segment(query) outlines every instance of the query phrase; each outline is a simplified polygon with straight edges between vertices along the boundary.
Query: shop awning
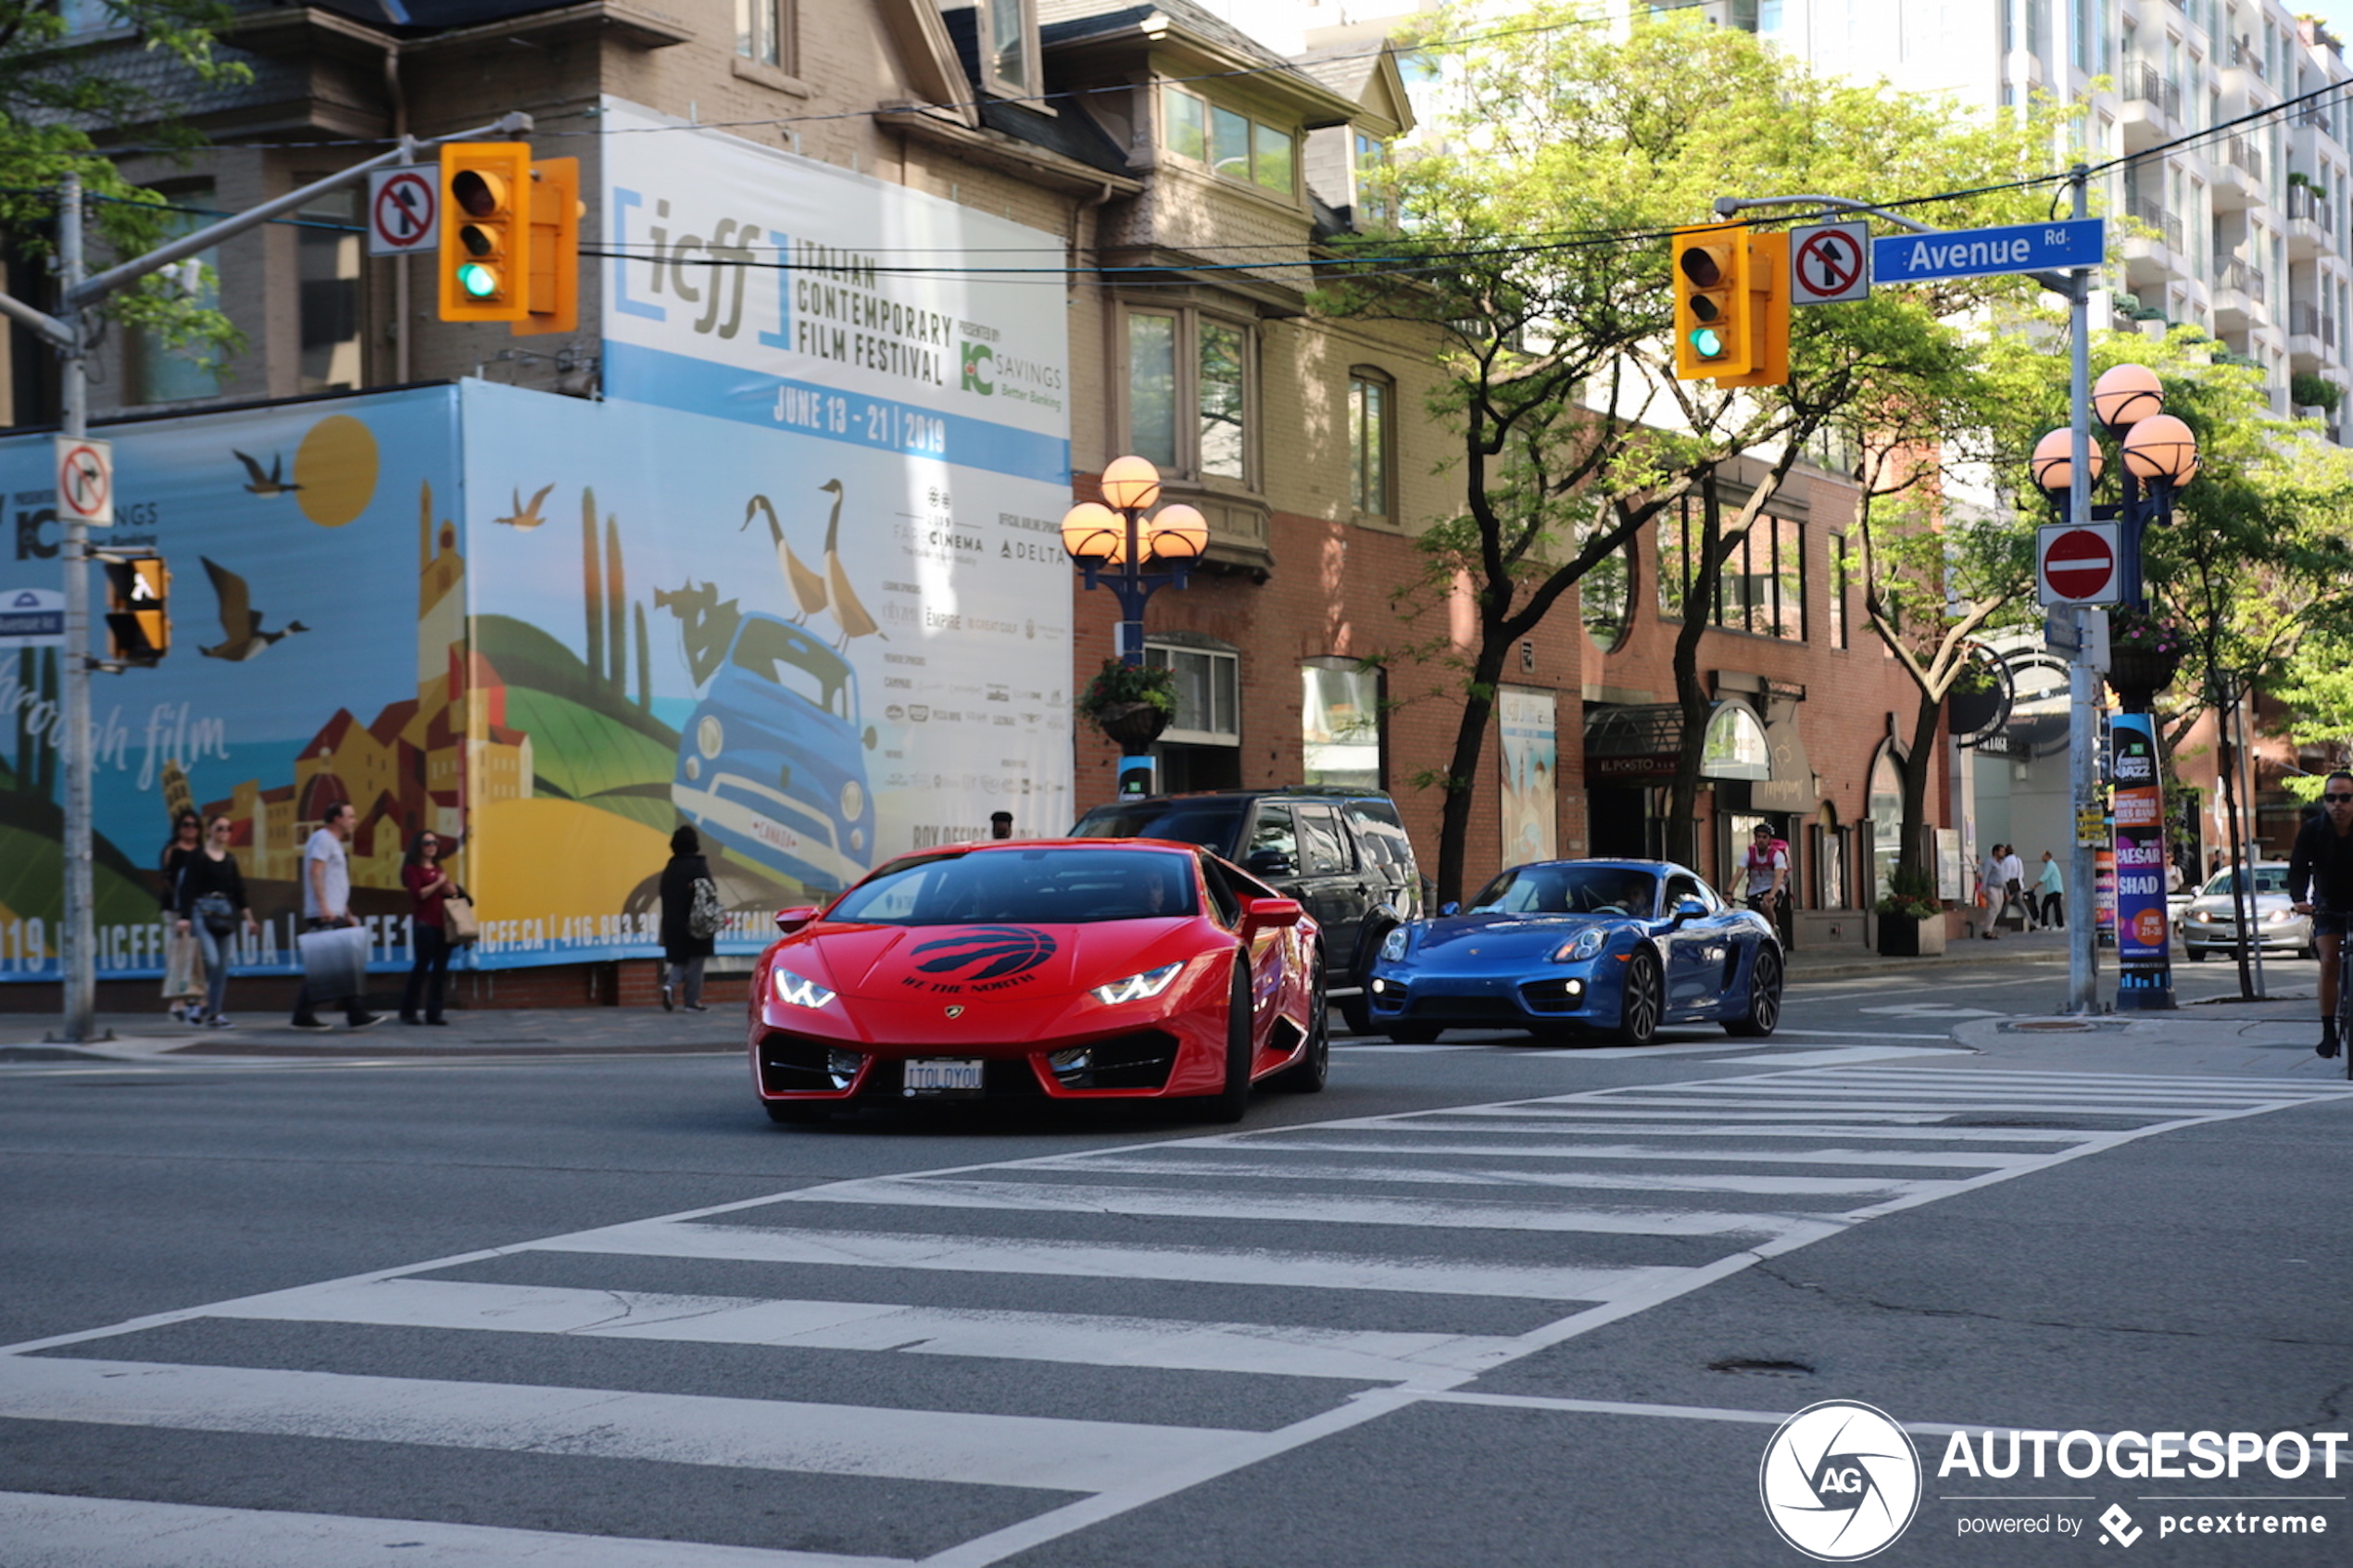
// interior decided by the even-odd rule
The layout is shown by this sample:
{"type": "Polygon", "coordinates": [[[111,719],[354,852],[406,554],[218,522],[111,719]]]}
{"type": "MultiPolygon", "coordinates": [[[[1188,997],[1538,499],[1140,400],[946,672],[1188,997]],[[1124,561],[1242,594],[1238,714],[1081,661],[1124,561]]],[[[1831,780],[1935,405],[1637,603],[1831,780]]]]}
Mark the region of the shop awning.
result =
{"type": "MultiPolygon", "coordinates": [[[[1657,704],[1599,709],[1588,715],[1585,730],[1585,771],[1588,783],[1668,778],[1674,774],[1682,742],[1683,720],[1680,704],[1657,704]]],[[[1700,775],[1708,779],[1765,781],[1774,776],[1766,727],[1745,703],[1725,699],[1712,706],[1704,743],[1700,775]]]]}

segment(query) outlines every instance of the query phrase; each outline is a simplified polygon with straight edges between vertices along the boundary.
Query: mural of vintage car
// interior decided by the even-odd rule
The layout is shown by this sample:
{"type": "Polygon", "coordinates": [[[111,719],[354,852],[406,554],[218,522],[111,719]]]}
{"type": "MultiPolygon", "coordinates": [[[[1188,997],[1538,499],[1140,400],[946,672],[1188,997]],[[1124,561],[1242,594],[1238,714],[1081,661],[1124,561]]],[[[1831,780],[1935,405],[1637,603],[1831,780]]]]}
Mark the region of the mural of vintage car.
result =
{"type": "Polygon", "coordinates": [[[688,821],[739,859],[819,894],[837,892],[864,875],[873,855],[875,816],[864,754],[877,744],[874,728],[860,729],[857,676],[840,655],[794,621],[762,614],[743,616],[682,734],[672,800],[688,821]]]}

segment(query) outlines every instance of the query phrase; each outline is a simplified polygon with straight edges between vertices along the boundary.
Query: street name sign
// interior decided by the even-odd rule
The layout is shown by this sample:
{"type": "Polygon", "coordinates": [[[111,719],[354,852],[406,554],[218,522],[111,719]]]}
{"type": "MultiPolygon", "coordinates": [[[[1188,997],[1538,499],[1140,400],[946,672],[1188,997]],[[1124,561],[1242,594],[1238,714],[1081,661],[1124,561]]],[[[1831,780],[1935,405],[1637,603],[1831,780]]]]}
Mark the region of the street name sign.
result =
{"type": "Polygon", "coordinates": [[[2082,524],[2045,524],[2037,531],[2038,600],[2045,606],[2113,604],[2120,598],[2121,579],[2118,568],[2120,547],[2120,525],[2109,521],[2082,524]]]}
{"type": "Polygon", "coordinates": [[[0,650],[63,646],[66,610],[64,592],[57,590],[20,589],[0,593],[0,650]]]}
{"type": "Polygon", "coordinates": [[[2098,265],[2105,258],[2105,220],[2097,218],[1925,234],[1897,234],[1874,239],[1871,276],[1881,285],[1948,278],[2060,270],[2098,265]]]}
{"type": "Polygon", "coordinates": [[[1869,297],[1871,281],[1869,268],[1871,243],[1867,223],[1856,221],[1803,226],[1791,230],[1791,304],[1800,306],[1858,301],[1869,297]]]}

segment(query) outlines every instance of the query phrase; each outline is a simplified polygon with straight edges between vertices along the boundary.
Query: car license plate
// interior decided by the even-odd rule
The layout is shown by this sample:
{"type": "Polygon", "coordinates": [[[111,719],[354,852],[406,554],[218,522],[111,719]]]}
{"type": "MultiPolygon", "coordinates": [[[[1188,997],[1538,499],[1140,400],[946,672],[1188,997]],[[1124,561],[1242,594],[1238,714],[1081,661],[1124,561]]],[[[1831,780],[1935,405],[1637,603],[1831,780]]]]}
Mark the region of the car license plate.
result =
{"type": "Polygon", "coordinates": [[[903,1093],[907,1095],[947,1093],[977,1093],[983,1090],[983,1061],[978,1059],[910,1059],[903,1063],[903,1093]]]}

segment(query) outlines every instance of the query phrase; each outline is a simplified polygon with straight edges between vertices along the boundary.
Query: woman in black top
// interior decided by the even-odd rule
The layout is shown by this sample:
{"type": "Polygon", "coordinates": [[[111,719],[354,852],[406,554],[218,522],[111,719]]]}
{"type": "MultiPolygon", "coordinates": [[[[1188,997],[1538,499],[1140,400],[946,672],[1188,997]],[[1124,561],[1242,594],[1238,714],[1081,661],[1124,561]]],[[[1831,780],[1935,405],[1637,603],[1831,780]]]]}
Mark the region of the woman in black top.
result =
{"type": "Polygon", "coordinates": [[[707,859],[700,853],[699,835],[692,826],[681,825],[671,837],[672,856],[660,877],[661,937],[665,961],[661,988],[661,1002],[666,1011],[673,1007],[673,989],[684,992],[676,998],[688,1010],[707,1010],[700,1001],[704,960],[716,950],[713,937],[693,935],[688,922],[696,881],[711,877],[707,859]]]}
{"type": "Polygon", "coordinates": [[[248,935],[258,935],[258,925],[247,905],[245,889],[236,859],[229,848],[233,824],[227,816],[215,816],[210,822],[201,849],[182,859],[175,900],[176,930],[182,940],[192,939],[200,945],[208,980],[202,1019],[211,1028],[228,1027],[231,1022],[222,1010],[232,941],[240,924],[248,935]]]}
{"type": "Polygon", "coordinates": [[[182,809],[174,818],[172,837],[164,847],[160,859],[161,887],[160,911],[165,921],[166,970],[162,994],[170,1015],[194,1024],[203,1018],[206,975],[199,970],[201,947],[172,918],[178,907],[178,890],[185,866],[202,850],[202,820],[193,809],[182,809]]]}

